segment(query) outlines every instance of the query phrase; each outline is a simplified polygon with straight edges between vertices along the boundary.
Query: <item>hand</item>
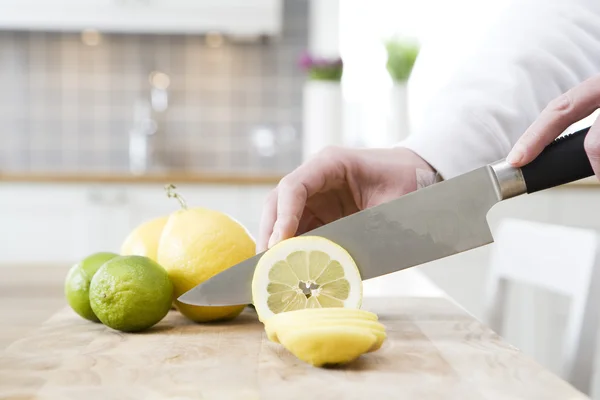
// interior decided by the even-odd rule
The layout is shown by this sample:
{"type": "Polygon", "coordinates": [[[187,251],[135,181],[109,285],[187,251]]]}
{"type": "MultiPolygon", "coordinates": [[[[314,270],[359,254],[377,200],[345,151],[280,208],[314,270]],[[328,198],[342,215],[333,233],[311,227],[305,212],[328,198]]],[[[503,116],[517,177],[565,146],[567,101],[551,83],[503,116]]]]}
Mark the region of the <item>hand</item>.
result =
{"type": "Polygon", "coordinates": [[[311,230],[353,213],[399,197],[417,189],[416,170],[421,169],[433,172],[432,168],[422,159],[410,150],[402,148],[384,149],[360,149],[328,148],[318,154],[281,180],[277,188],[271,192],[266,201],[261,222],[257,251],[262,252],[280,241],[311,230]]]}
{"type": "MultiPolygon", "coordinates": [[[[550,102],[538,118],[527,130],[517,142],[507,157],[507,161],[515,167],[522,167],[535,159],[543,150],[549,144],[572,124],[590,115],[600,107],[600,75],[596,75],[577,86],[550,102]]],[[[600,178],[600,118],[591,127],[585,139],[584,147],[596,176],[600,178]]]]}

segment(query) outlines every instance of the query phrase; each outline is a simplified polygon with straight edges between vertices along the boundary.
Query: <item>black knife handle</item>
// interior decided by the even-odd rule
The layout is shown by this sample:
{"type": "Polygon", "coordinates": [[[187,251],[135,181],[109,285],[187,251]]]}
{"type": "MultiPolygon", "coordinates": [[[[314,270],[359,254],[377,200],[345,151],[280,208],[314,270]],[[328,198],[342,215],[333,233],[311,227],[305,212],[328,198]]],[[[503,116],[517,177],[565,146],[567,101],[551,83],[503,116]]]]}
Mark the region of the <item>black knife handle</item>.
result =
{"type": "Polygon", "coordinates": [[[579,131],[559,138],[546,147],[538,157],[530,163],[522,167],[521,169],[527,189],[527,193],[532,193],[582,179],[594,175],[594,172],[584,148],[584,140],[590,128],[589,127],[579,131]]]}

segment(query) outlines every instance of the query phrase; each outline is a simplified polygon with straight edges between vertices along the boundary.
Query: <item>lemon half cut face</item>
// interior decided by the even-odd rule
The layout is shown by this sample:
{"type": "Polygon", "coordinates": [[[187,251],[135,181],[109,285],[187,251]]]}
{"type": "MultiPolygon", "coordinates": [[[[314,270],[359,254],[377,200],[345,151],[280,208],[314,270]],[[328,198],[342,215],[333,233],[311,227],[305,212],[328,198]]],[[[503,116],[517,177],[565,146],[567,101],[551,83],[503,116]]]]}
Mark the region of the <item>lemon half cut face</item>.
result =
{"type": "Polygon", "coordinates": [[[315,236],[306,236],[289,239],[279,243],[267,251],[259,261],[255,271],[252,285],[253,301],[259,317],[263,322],[274,315],[283,312],[309,308],[323,308],[334,307],[359,308],[362,300],[362,281],[358,268],[349,253],[338,245],[324,238],[315,236]]]}

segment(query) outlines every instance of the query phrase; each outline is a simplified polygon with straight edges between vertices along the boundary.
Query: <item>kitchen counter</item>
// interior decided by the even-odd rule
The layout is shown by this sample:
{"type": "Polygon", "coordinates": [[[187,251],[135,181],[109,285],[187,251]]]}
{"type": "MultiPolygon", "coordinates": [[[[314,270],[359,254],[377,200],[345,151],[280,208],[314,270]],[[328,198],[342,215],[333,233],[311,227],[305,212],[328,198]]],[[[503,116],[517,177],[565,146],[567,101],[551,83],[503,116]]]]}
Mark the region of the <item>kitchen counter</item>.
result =
{"type": "MultiPolygon", "coordinates": [[[[14,172],[0,171],[0,182],[25,183],[112,183],[135,184],[159,183],[164,184],[168,183],[191,184],[221,184],[244,185],[267,185],[276,186],[284,174],[261,172],[246,173],[242,172],[219,172],[205,171],[201,172],[185,171],[173,171],[161,173],[148,173],[137,175],[126,172],[50,172],[14,172]]],[[[562,186],[561,188],[577,187],[582,188],[600,188],[600,182],[594,177],[585,179],[562,186]]]]}
{"type": "Polygon", "coordinates": [[[305,399],[308,390],[323,399],[470,399],[516,399],[575,400],[588,398],[517,350],[446,297],[397,296],[388,298],[365,298],[363,308],[376,312],[387,329],[388,338],[379,351],[367,354],[345,368],[319,369],[300,362],[281,347],[268,341],[254,311],[248,310],[232,322],[216,324],[194,324],[173,311],[160,323],[145,333],[124,334],[82,319],[69,309],[59,295],[66,268],[31,269],[27,267],[5,267],[1,272],[10,279],[0,282],[0,319],[5,327],[28,325],[13,341],[0,349],[0,398],[85,398],[111,399],[115,398],[190,399],[305,399]],[[23,306],[38,309],[37,313],[23,314],[23,306]]]}
{"type": "Polygon", "coordinates": [[[24,265],[0,265],[0,273],[2,277],[0,281],[0,352],[10,343],[25,335],[32,330],[38,327],[54,313],[66,304],[63,293],[64,287],[64,280],[70,265],[24,265]]]}
{"type": "Polygon", "coordinates": [[[137,175],[126,172],[55,172],[14,172],[0,171],[0,182],[25,183],[115,183],[134,184],[157,183],[165,184],[169,183],[190,184],[222,184],[245,185],[276,185],[283,176],[282,174],[272,174],[264,172],[245,173],[241,172],[210,172],[174,171],[155,173],[148,173],[137,175]]]}

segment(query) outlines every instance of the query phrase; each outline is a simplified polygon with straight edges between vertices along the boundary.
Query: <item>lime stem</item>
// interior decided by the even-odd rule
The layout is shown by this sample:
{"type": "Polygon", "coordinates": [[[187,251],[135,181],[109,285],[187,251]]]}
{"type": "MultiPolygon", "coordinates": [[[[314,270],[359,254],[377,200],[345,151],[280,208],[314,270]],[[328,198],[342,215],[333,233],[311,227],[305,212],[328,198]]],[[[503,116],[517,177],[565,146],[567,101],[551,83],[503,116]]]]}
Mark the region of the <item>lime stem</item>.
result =
{"type": "Polygon", "coordinates": [[[175,198],[180,204],[181,208],[185,210],[187,209],[187,205],[185,200],[182,195],[178,193],[175,191],[176,187],[176,186],[172,184],[169,184],[165,186],[165,190],[168,198],[175,198]]]}

